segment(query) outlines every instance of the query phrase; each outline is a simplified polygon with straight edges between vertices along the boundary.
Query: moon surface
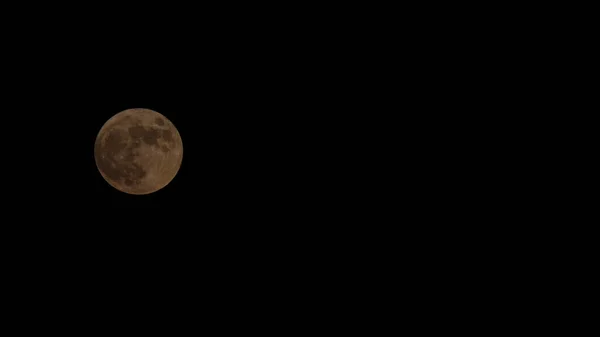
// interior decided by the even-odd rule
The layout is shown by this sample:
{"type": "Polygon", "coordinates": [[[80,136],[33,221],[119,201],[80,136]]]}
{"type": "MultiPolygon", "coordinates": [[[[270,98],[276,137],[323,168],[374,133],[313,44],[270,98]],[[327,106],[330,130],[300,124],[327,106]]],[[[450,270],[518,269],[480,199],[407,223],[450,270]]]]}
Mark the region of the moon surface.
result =
{"type": "Polygon", "coordinates": [[[96,138],[94,153],[97,168],[105,180],[116,189],[129,194],[141,195],[155,192],[163,188],[171,182],[176,175],[182,163],[183,149],[181,137],[173,123],[160,113],[147,109],[129,109],[121,112],[112,117],[104,124],[96,138]]]}

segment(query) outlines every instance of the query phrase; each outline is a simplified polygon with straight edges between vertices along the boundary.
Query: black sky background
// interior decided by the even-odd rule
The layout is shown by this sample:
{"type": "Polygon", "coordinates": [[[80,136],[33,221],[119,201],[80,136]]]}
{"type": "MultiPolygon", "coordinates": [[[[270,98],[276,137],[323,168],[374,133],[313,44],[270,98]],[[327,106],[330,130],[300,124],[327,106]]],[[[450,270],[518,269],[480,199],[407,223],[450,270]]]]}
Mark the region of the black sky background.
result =
{"type": "MultiPolygon", "coordinates": [[[[0,243],[5,287],[24,308],[56,313],[60,305],[69,306],[62,319],[87,323],[89,327],[106,326],[105,315],[90,315],[89,306],[129,320],[134,314],[162,318],[172,315],[182,322],[216,323],[220,332],[233,326],[249,331],[253,325],[272,326],[274,321],[291,329],[345,315],[345,310],[368,311],[373,305],[363,306],[356,297],[388,299],[376,293],[383,281],[398,279],[380,276],[381,271],[394,273],[399,265],[402,278],[421,280],[422,271],[403,270],[405,262],[419,261],[420,255],[437,254],[437,241],[452,241],[455,226],[428,220],[428,216],[446,216],[445,212],[428,203],[429,197],[456,200],[459,193],[450,188],[440,195],[435,182],[441,171],[455,181],[445,160],[429,166],[430,151],[421,151],[421,143],[439,141],[410,121],[412,115],[424,114],[426,119],[440,122],[427,104],[447,103],[427,91],[420,83],[454,87],[454,82],[438,82],[435,67],[438,58],[446,59],[447,50],[433,51],[406,43],[412,38],[430,46],[432,40],[420,38],[419,31],[430,26],[427,20],[406,21],[398,37],[394,25],[405,18],[390,20],[392,28],[380,25],[382,9],[369,13],[351,4],[311,5],[203,4],[188,8],[155,7],[149,3],[132,8],[45,3],[20,11],[5,11],[0,42],[1,164],[2,169],[0,243]],[[94,165],[94,141],[103,124],[112,116],[129,108],[149,108],[171,119],[181,134],[184,150],[182,166],[175,179],[165,188],[148,196],[132,196],[119,192],[106,183],[94,165]],[[377,95],[394,97],[394,105],[385,107],[377,95]],[[423,231],[422,242],[410,230],[423,231]],[[421,152],[416,161],[409,152],[421,152]],[[399,44],[400,56],[391,52],[399,44]],[[369,44],[383,46],[383,53],[369,44]]],[[[333,328],[355,325],[347,317],[333,328]]],[[[430,278],[435,281],[450,277],[441,273],[430,278]]],[[[424,271],[433,267],[428,263],[418,263],[424,271]]],[[[402,11],[402,16],[413,17],[412,11],[402,11]]],[[[181,324],[170,324],[169,332],[181,324]]]]}

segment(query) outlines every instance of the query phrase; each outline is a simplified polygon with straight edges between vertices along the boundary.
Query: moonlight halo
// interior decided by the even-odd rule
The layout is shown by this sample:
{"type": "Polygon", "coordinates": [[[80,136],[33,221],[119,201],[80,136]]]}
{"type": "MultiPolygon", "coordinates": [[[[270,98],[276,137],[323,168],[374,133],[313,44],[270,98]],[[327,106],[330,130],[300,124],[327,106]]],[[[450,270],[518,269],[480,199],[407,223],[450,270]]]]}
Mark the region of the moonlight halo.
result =
{"type": "Polygon", "coordinates": [[[147,109],[127,109],[113,116],[104,124],[98,134],[95,142],[94,153],[97,168],[105,180],[116,189],[129,194],[147,194],[155,192],[163,188],[171,182],[177,173],[181,165],[183,153],[182,141],[178,131],[171,121],[161,114],[155,111],[147,109]]]}

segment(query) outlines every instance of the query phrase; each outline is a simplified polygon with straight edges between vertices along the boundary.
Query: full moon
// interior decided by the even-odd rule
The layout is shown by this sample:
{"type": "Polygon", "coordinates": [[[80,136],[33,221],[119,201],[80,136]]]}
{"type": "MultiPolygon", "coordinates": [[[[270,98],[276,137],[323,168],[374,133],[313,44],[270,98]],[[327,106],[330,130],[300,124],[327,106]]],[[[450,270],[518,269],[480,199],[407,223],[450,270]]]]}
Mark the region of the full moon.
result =
{"type": "Polygon", "coordinates": [[[155,192],[163,188],[171,182],[176,175],[182,163],[183,149],[181,137],[173,123],[160,113],[147,109],[129,109],[116,114],[103,125],[95,141],[94,154],[97,168],[105,180],[116,189],[129,194],[141,195],[155,192]]]}

